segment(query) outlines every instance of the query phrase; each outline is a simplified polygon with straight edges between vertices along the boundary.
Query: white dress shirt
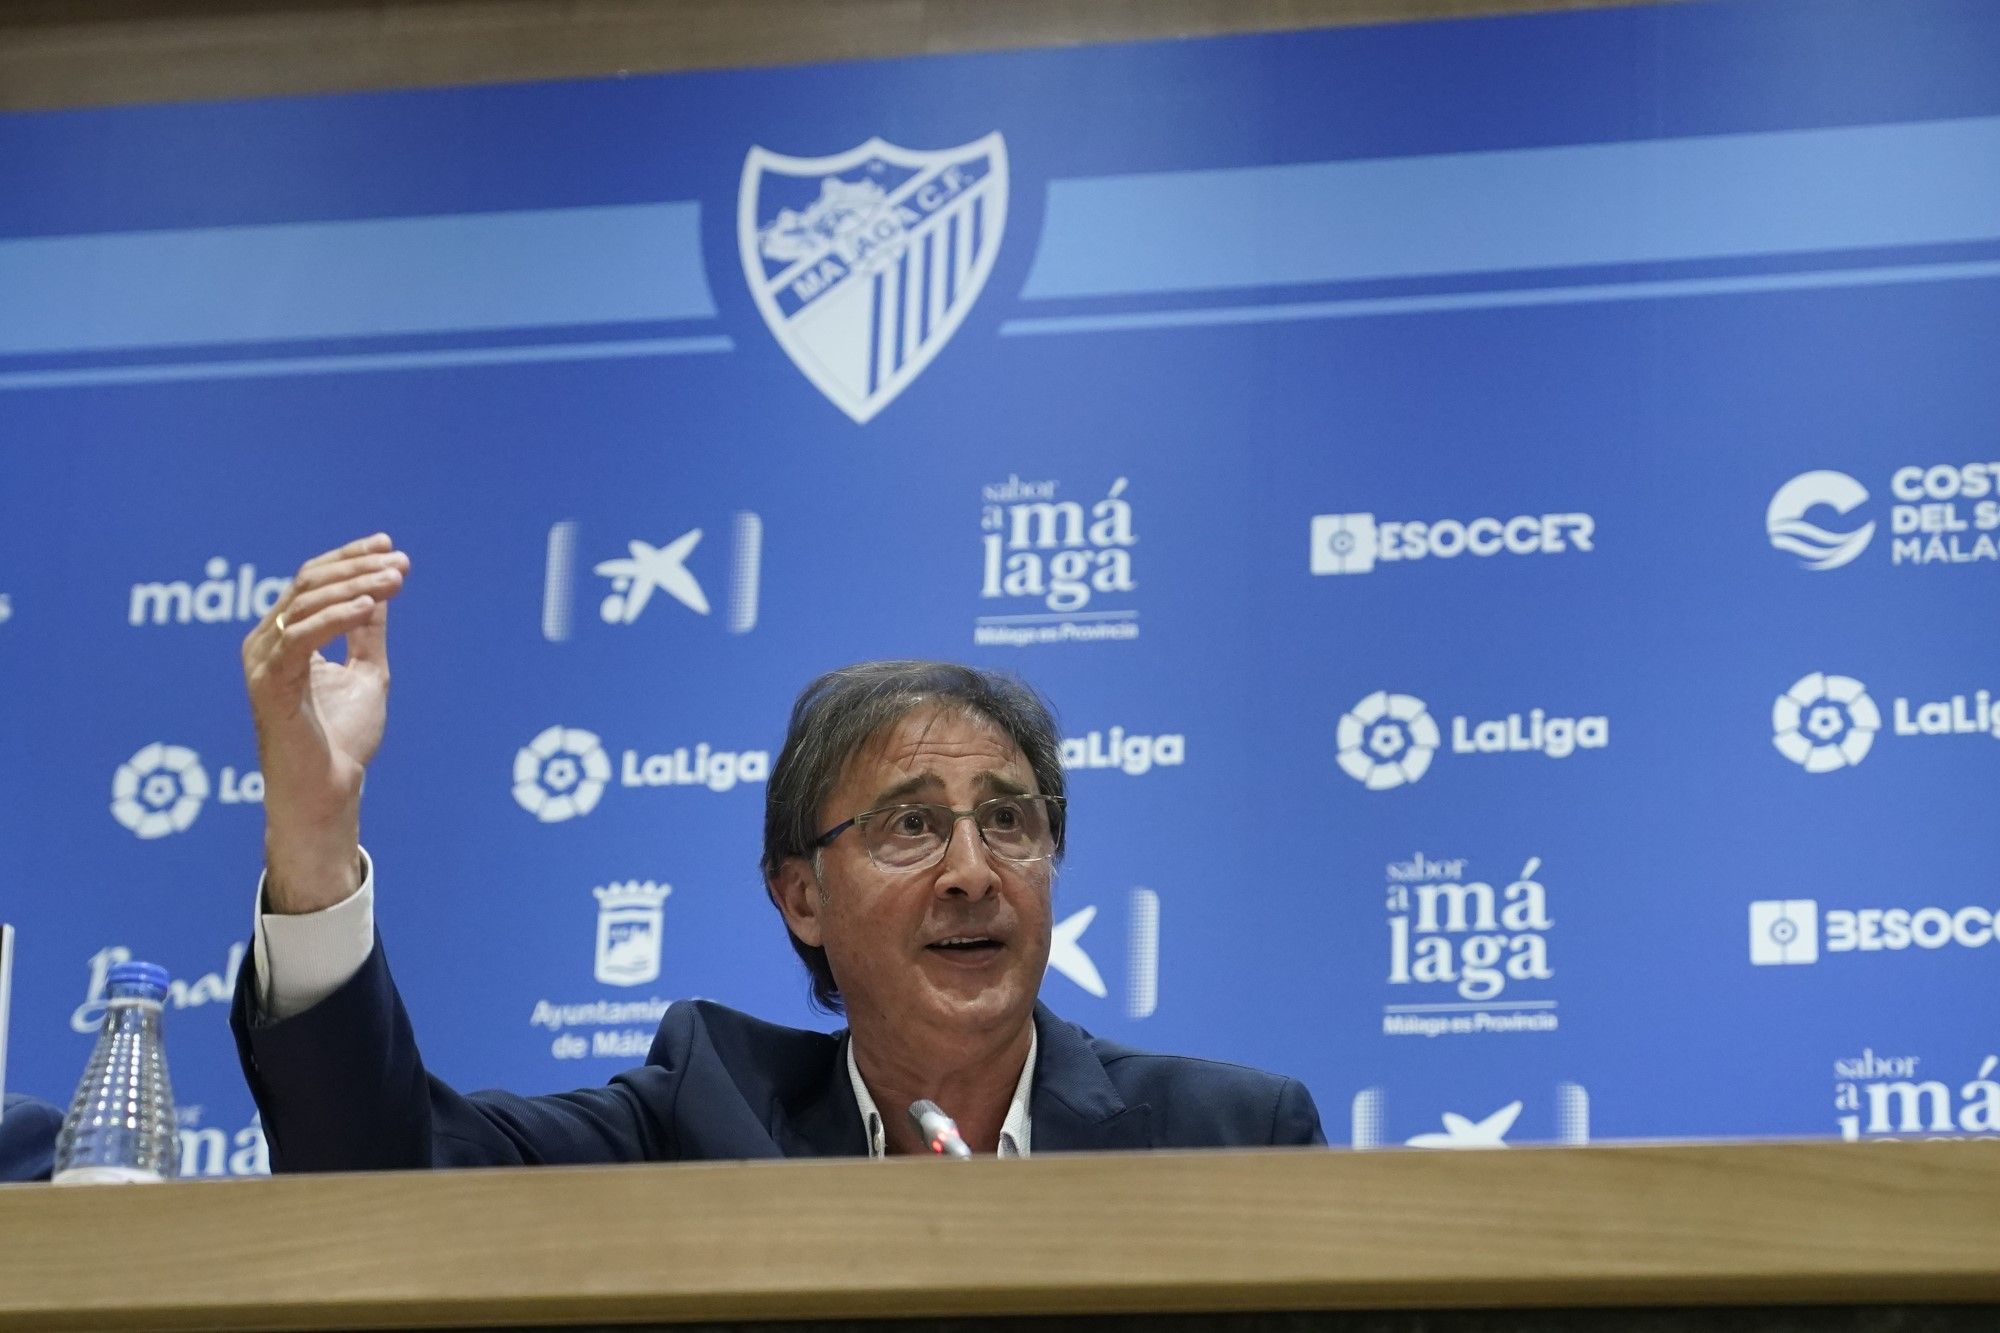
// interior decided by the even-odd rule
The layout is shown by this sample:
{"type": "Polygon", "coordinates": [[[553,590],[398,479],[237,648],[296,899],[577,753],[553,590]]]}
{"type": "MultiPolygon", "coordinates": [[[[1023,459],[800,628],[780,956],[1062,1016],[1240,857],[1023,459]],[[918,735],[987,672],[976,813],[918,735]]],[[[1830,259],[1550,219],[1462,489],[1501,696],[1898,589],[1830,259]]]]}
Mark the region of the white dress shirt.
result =
{"type": "MultiPolygon", "coordinates": [[[[267,1021],[278,1021],[300,1014],[334,993],[365,965],[374,942],[372,859],[362,854],[363,881],[347,899],[327,908],[301,915],[264,912],[264,883],[260,877],[252,939],[259,1007],[267,1021]]],[[[998,1157],[1029,1156],[1031,1135],[1030,1103],[1039,1037],[1030,1026],[1030,1047],[999,1139],[998,1157]]],[[[845,1044],[847,1067],[857,1107],[868,1133],[871,1159],[884,1157],[886,1138],[880,1113],[859,1072],[850,1038],[845,1044]]]]}
{"type": "Polygon", "coordinates": [[[267,1021],[279,1021],[303,1012],[334,993],[366,964],[374,940],[372,860],[362,851],[363,880],[354,893],[336,905],[311,913],[289,915],[264,912],[264,880],[260,876],[252,940],[259,1008],[267,1021]]]}
{"type": "MultiPolygon", "coordinates": [[[[999,1137],[997,1156],[1002,1158],[1025,1157],[1030,1153],[1031,1128],[1030,1103],[1039,1035],[1030,1023],[1030,1047],[999,1137]]],[[[880,1159],[886,1154],[886,1136],[882,1117],[860,1073],[851,1038],[846,1043],[846,1064],[857,1105],[868,1133],[871,1158],[880,1159]]]]}

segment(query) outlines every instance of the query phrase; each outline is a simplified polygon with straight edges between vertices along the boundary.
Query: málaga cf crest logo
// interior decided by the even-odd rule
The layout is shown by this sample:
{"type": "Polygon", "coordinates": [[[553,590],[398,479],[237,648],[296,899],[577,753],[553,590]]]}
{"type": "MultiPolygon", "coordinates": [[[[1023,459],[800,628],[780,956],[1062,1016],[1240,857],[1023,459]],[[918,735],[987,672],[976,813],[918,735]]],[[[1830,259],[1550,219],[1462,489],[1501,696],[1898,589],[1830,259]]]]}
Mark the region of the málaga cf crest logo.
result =
{"type": "Polygon", "coordinates": [[[918,153],[875,139],[831,158],[793,158],[753,146],[746,159],[739,195],[739,250],[752,295],[778,342],[811,382],[858,423],[866,423],[909,385],[957,330],[991,272],[1001,242],[1007,208],[1007,167],[1004,140],[998,132],[956,149],[918,153]]]}

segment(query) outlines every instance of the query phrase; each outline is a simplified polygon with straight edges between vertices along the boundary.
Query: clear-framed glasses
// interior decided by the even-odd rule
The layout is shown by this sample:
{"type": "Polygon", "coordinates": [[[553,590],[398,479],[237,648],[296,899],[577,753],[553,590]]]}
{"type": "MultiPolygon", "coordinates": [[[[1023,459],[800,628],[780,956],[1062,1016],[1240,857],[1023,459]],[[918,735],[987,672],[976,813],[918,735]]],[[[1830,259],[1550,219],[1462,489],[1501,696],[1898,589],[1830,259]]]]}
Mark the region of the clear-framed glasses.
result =
{"type": "Polygon", "coordinates": [[[869,858],[885,870],[924,869],[942,859],[958,820],[970,818],[987,849],[1003,860],[1026,864],[1049,860],[1056,849],[1065,798],[1047,795],[1021,794],[997,796],[964,811],[937,804],[905,803],[865,811],[817,836],[812,846],[823,849],[852,826],[869,858]]]}

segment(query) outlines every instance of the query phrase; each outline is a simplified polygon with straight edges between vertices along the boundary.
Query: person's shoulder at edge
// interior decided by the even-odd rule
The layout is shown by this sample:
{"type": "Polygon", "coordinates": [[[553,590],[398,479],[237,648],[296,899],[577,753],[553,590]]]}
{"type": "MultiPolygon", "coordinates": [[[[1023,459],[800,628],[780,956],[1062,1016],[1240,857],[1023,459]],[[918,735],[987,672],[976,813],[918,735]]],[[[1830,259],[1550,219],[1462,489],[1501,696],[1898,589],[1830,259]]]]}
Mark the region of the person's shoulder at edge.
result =
{"type": "Polygon", "coordinates": [[[6,1094],[4,1108],[0,1108],[0,1180],[12,1182],[47,1180],[51,1173],[55,1141],[63,1119],[62,1109],[40,1099],[18,1094],[6,1094]]]}

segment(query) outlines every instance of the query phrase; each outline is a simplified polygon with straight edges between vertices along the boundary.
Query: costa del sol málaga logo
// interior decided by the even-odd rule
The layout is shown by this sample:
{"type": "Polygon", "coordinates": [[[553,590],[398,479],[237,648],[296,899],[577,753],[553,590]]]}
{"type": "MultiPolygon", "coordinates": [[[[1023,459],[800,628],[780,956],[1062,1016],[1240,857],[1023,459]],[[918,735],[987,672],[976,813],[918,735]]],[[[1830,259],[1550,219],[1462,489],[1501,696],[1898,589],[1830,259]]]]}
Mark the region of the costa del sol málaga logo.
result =
{"type": "Polygon", "coordinates": [[[154,839],[186,830],[194,821],[211,790],[208,776],[194,751],[183,746],[155,743],[143,747],[115,771],[110,809],[114,819],[141,839],[154,839]]]}
{"type": "Polygon", "coordinates": [[[1805,515],[1816,507],[1826,507],[1838,515],[1848,514],[1869,499],[1867,490],[1855,479],[1838,471],[1820,470],[1798,475],[1780,487],[1768,505],[1766,519],[1767,533],[1774,548],[1800,556],[1807,568],[1818,571],[1829,570],[1848,564],[1860,555],[1874,535],[1876,525],[1872,520],[1846,533],[1832,531],[1808,521],[1805,515]]]}
{"type": "Polygon", "coordinates": [[[1788,759],[1812,773],[1823,773],[1858,764],[1867,754],[1883,719],[1861,682],[1849,677],[1815,672],[1804,677],[1776,699],[1773,709],[1774,746],[1788,759]]]}
{"type": "Polygon", "coordinates": [[[513,796],[520,806],[543,822],[559,822],[588,813],[596,806],[611,775],[610,763],[598,736],[586,730],[551,725],[516,753],[513,771],[513,796]]]}
{"type": "Polygon", "coordinates": [[[989,277],[1000,246],[1007,210],[1007,158],[1003,137],[997,132],[957,148],[926,152],[903,149],[875,137],[844,153],[822,158],[794,158],[753,146],[746,157],[739,190],[738,233],[740,256],[752,298],[782,349],[817,388],[857,423],[867,423],[916,379],[959,328],[989,277]]]}
{"type": "Polygon", "coordinates": [[[1442,735],[1423,702],[1412,696],[1378,691],[1367,696],[1340,718],[1337,728],[1337,760],[1343,771],[1372,790],[1384,790],[1417,781],[1427,771],[1442,735]]]}

